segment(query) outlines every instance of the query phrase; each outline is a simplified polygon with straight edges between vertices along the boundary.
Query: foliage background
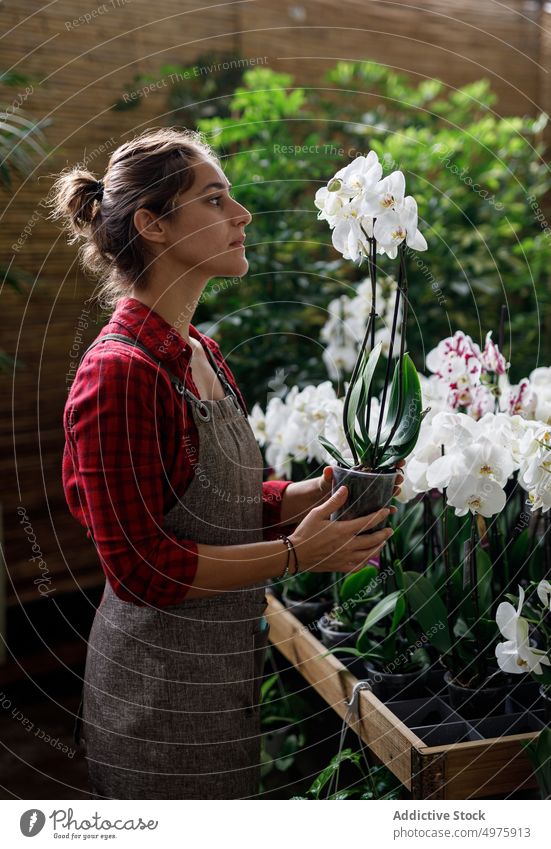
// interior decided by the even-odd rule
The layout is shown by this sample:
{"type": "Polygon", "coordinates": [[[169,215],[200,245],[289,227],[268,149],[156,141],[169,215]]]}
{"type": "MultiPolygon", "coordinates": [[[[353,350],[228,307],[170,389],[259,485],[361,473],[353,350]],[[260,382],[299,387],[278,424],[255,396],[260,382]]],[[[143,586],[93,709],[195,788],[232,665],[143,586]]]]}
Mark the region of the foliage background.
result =
{"type": "MultiPolygon", "coordinates": [[[[536,216],[541,198],[551,184],[542,138],[547,116],[501,118],[492,110],[496,99],[485,79],[451,92],[437,79],[414,84],[406,77],[374,62],[339,62],[316,92],[294,86],[292,76],[260,67],[245,72],[238,87],[220,95],[220,113],[210,118],[194,114],[194,123],[222,157],[226,174],[235,187],[234,196],[254,214],[247,231],[249,274],[240,281],[211,280],[194,320],[220,342],[250,402],[264,403],[268,392],[327,379],[318,336],[330,300],[342,293],[353,294],[353,285],[367,275],[367,266],[343,261],[332,247],[329,227],[318,219],[312,197],[337,169],[374,148],[389,173],[397,167],[405,172],[407,191],[418,200],[421,228],[430,244],[427,253],[410,255],[408,266],[411,308],[408,345],[417,367],[423,371],[425,354],[441,339],[461,327],[481,344],[488,329],[496,335],[501,303],[508,307],[504,352],[512,362],[511,377],[516,381],[538,365],[551,363],[549,328],[549,265],[551,240],[536,216]],[[370,92],[368,109],[357,108],[365,103],[365,92],[370,92]]],[[[176,119],[189,126],[192,114],[174,89],[170,124],[176,119]]],[[[382,272],[393,273],[395,264],[384,256],[381,261],[382,272]]]]}

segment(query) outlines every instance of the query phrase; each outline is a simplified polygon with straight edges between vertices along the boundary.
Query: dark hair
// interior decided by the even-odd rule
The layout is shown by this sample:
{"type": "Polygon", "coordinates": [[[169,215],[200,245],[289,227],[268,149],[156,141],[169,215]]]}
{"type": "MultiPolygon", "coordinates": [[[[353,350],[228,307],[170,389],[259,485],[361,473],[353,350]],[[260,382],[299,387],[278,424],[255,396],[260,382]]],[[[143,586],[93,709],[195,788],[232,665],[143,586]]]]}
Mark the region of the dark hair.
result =
{"type": "Polygon", "coordinates": [[[145,289],[147,285],[147,269],[152,257],[133,222],[134,214],[141,206],[170,219],[177,211],[176,197],[191,187],[195,180],[194,165],[198,159],[209,159],[220,166],[219,158],[198,131],[173,127],[147,130],[117,148],[110,157],[105,177],[98,181],[90,171],[77,165],[64,170],[57,177],[47,202],[52,209],[49,218],[62,220],[69,234],[68,243],[72,244],[80,238],[85,240],[78,250],[82,268],[102,278],[98,288],[98,299],[103,308],[112,309],[120,297],[128,293],[129,288],[145,289]]]}

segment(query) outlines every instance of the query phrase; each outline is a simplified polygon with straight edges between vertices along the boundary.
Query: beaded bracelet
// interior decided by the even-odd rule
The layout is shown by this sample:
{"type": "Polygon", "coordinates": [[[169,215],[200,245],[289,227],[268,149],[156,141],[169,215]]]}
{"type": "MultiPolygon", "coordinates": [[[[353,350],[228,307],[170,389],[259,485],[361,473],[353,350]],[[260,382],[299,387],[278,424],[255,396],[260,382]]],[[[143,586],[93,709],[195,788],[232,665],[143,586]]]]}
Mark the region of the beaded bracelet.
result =
{"type": "Polygon", "coordinates": [[[291,551],[293,552],[294,560],[294,571],[292,574],[294,577],[298,572],[298,561],[295,548],[293,544],[289,538],[283,534],[281,534],[277,537],[286,543],[288,551],[287,554],[287,560],[285,568],[279,579],[281,580],[286,578],[289,574],[289,563],[291,551]]]}

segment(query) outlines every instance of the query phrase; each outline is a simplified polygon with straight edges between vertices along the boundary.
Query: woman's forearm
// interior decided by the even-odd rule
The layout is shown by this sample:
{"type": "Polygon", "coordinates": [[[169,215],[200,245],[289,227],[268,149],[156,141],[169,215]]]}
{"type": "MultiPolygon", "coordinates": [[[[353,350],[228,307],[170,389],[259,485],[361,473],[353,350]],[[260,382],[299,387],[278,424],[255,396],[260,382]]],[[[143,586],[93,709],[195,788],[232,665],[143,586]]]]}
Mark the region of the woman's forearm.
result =
{"type": "Polygon", "coordinates": [[[221,546],[197,544],[198,556],[198,564],[193,583],[187,593],[186,598],[210,597],[224,591],[250,586],[258,582],[267,581],[282,574],[287,563],[288,547],[282,540],[269,541],[239,545],[221,546]]]}
{"type": "Polygon", "coordinates": [[[281,506],[281,525],[292,524],[297,524],[302,521],[312,508],[321,503],[324,497],[320,487],[320,478],[291,483],[285,490],[282,497],[281,506]]]}
{"type": "MultiPolygon", "coordinates": [[[[198,544],[198,564],[193,583],[187,593],[186,598],[208,597],[224,591],[246,587],[261,581],[267,581],[282,574],[287,563],[288,549],[286,544],[280,540],[240,545],[220,546],[198,544]]],[[[299,524],[311,510],[326,498],[320,487],[320,477],[308,480],[291,483],[284,491],[281,503],[280,525],[299,524]]]]}

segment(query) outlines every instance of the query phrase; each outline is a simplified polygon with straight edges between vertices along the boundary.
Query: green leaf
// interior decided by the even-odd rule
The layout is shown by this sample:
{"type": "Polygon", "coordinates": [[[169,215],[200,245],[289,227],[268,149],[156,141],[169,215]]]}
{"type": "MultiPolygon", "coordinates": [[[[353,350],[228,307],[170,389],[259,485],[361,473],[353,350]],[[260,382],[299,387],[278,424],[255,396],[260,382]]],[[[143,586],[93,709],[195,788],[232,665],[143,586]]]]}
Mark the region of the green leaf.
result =
{"type": "Polygon", "coordinates": [[[352,752],[350,748],[344,749],[332,758],[328,766],[323,770],[320,773],[307,791],[308,795],[318,800],[323,789],[338,771],[343,762],[349,762],[360,768],[360,754],[352,752]]]}
{"type": "Polygon", "coordinates": [[[430,642],[442,655],[450,651],[451,645],[447,625],[447,613],[445,605],[430,581],[424,576],[418,573],[406,571],[404,575],[407,596],[413,615],[425,633],[430,642]],[[438,627],[441,622],[444,627],[438,627]]]}
{"type": "MultiPolygon", "coordinates": [[[[357,374],[356,379],[351,391],[347,414],[347,424],[350,435],[355,436],[356,419],[358,411],[363,412],[367,401],[367,393],[372,381],[374,372],[380,356],[382,345],[380,341],[373,349],[366,360],[364,351],[363,361],[357,374]]],[[[369,435],[364,433],[365,429],[365,424],[362,430],[362,423],[363,415],[359,416],[360,427],[364,441],[369,442],[369,435]]]]}
{"type": "MultiPolygon", "coordinates": [[[[401,419],[393,436],[390,447],[395,449],[406,445],[410,446],[408,454],[412,449],[411,442],[417,439],[422,417],[422,393],[418,373],[408,353],[402,359],[403,401],[401,419]]],[[[399,385],[399,364],[397,364],[394,372],[390,402],[380,442],[381,446],[385,444],[395,424],[398,411],[399,385]]]]}
{"type": "Polygon", "coordinates": [[[346,468],[351,468],[351,463],[344,459],[338,449],[322,435],[318,435],[318,439],[323,446],[334,459],[342,466],[346,468]]]}
{"type": "Polygon", "coordinates": [[[394,530],[393,539],[395,548],[399,558],[403,560],[410,555],[413,547],[414,541],[419,534],[420,529],[422,532],[423,507],[423,503],[419,502],[414,504],[400,505],[398,512],[394,517],[392,523],[394,530]]]}
{"type": "Polygon", "coordinates": [[[271,689],[277,681],[279,677],[279,673],[277,672],[265,679],[262,683],[260,692],[261,698],[261,702],[265,700],[271,689]]]}
{"type": "Polygon", "coordinates": [[[396,585],[399,590],[405,590],[404,575],[401,563],[399,559],[395,559],[393,564],[394,574],[396,585]]]}
{"type": "Polygon", "coordinates": [[[364,622],[356,643],[357,648],[362,651],[365,644],[365,640],[370,638],[368,632],[371,628],[388,615],[394,612],[396,605],[401,594],[401,591],[394,591],[385,597],[373,607],[367,616],[364,622]]]}
{"type": "Polygon", "coordinates": [[[399,369],[400,361],[397,362],[394,368],[389,401],[385,418],[385,422],[381,432],[381,444],[384,444],[396,419],[399,405],[400,379],[401,374],[405,394],[405,384],[406,380],[405,369],[405,355],[402,361],[402,368],[399,369]]]}
{"type": "Polygon", "coordinates": [[[339,590],[339,597],[341,602],[346,602],[359,596],[363,596],[365,591],[379,574],[379,570],[374,566],[368,565],[359,571],[351,573],[344,578],[339,590]]]}
{"type": "Polygon", "coordinates": [[[397,600],[390,629],[389,634],[395,633],[406,611],[406,602],[403,593],[401,593],[397,600]]]}
{"type": "Polygon", "coordinates": [[[525,528],[516,539],[509,550],[509,558],[511,563],[517,568],[524,566],[528,553],[530,541],[529,537],[528,528],[525,528]]]}
{"type": "Polygon", "coordinates": [[[547,727],[543,729],[535,740],[521,743],[529,758],[534,768],[534,772],[537,780],[541,798],[546,799],[551,798],[551,728],[547,727]]]}

